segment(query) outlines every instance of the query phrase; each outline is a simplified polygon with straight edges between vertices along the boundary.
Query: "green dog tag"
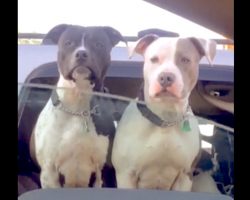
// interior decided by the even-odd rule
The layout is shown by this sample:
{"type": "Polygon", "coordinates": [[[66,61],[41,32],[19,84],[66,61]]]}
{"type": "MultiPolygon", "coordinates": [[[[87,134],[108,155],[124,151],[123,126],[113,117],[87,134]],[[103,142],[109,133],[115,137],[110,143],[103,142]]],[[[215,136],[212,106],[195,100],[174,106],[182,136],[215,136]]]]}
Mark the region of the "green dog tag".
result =
{"type": "Polygon", "coordinates": [[[184,121],[182,125],[181,129],[183,132],[187,132],[191,131],[191,129],[190,124],[188,119],[184,120],[184,121]]]}

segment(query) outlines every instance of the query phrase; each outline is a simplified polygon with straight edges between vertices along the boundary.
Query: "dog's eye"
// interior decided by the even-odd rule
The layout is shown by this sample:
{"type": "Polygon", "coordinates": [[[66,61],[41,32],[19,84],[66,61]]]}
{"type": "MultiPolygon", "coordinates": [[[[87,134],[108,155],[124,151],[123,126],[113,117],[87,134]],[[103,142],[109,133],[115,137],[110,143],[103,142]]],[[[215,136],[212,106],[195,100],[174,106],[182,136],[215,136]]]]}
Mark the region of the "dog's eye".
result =
{"type": "Polygon", "coordinates": [[[154,56],[150,59],[152,63],[158,63],[159,62],[159,58],[156,56],[154,56]]]}
{"type": "Polygon", "coordinates": [[[70,46],[74,43],[72,41],[68,40],[65,42],[65,46],[70,46]]]}
{"type": "Polygon", "coordinates": [[[190,59],[186,58],[187,57],[182,57],[181,60],[181,62],[186,64],[189,63],[190,63],[190,59]]]}
{"type": "Polygon", "coordinates": [[[95,45],[95,47],[99,49],[104,47],[104,45],[100,42],[96,42],[95,45]]]}

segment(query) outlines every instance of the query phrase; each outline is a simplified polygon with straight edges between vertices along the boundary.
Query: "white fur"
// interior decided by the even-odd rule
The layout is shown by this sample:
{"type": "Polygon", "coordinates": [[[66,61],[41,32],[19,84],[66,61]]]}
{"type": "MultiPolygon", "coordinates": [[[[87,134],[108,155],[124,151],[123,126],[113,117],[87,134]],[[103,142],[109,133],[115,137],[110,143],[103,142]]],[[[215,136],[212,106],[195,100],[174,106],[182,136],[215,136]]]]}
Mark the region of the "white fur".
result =
{"type": "Polygon", "coordinates": [[[199,149],[199,136],[198,123],[195,117],[190,118],[190,124],[193,132],[182,132],[179,127],[162,128],[154,126],[145,118],[144,118],[136,107],[136,104],[132,103],[127,108],[118,126],[113,146],[112,161],[116,169],[117,183],[119,188],[149,188],[168,189],[172,186],[174,190],[180,190],[189,191],[191,188],[191,182],[187,174],[191,169],[191,165],[198,153],[199,149]],[[178,173],[181,173],[174,187],[172,185],[178,173]]]}
{"type": "MultiPolygon", "coordinates": [[[[143,188],[160,189],[184,191],[190,191],[192,186],[192,181],[189,176],[192,172],[193,163],[199,152],[200,148],[200,144],[198,122],[193,113],[189,110],[189,120],[191,131],[186,132],[181,130],[181,124],[179,124],[165,128],[159,127],[153,124],[140,113],[135,103],[131,103],[126,109],[118,125],[113,147],[112,156],[112,161],[116,170],[117,184],[118,188],[143,188]]],[[[180,40],[180,38],[168,39],[170,38],[158,38],[157,36],[147,35],[137,41],[135,45],[130,50],[131,55],[136,52],[144,56],[144,66],[143,70],[144,80],[144,96],[147,107],[150,109],[162,119],[172,121],[180,117],[184,114],[189,102],[189,96],[197,81],[199,63],[201,56],[189,39],[180,40]],[[172,85],[167,88],[169,92],[175,93],[176,98],[167,96],[161,97],[157,97],[156,93],[161,92],[158,76],[162,72],[170,72],[174,74],[176,78],[172,85]],[[153,58],[158,58],[155,62],[153,58]]],[[[212,43],[212,50],[204,48],[205,52],[212,58],[216,47],[212,43]]]]}
{"type": "Polygon", "coordinates": [[[196,176],[195,175],[193,179],[192,192],[203,192],[212,193],[216,193],[220,194],[220,191],[218,189],[216,184],[214,180],[209,173],[210,172],[202,172],[196,176]]]}

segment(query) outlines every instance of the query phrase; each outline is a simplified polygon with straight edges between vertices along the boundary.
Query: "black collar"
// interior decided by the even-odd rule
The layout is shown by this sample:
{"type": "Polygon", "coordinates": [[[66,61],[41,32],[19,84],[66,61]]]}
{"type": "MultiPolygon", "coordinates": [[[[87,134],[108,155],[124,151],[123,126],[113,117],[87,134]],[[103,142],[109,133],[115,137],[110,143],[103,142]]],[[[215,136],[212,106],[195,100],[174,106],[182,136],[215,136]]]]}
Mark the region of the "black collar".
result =
{"type": "MultiPolygon", "coordinates": [[[[148,108],[146,104],[137,103],[137,107],[139,111],[140,111],[142,115],[152,123],[160,127],[168,127],[176,125],[180,123],[186,119],[188,110],[190,109],[190,106],[188,106],[186,111],[184,115],[180,118],[176,120],[170,121],[166,121],[162,119],[148,108]]],[[[144,100],[144,95],[143,90],[142,88],[139,96],[139,100],[145,101],[144,100]]]]}

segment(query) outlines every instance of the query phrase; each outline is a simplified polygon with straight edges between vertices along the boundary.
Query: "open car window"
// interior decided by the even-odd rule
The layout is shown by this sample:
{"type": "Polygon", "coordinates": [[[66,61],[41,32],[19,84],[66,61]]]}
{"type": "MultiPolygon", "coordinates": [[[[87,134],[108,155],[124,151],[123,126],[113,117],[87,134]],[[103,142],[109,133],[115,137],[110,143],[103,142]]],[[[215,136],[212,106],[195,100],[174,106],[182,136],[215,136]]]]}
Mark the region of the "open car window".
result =
{"type": "MultiPolygon", "coordinates": [[[[209,174],[213,177],[218,189],[218,192],[229,196],[233,196],[234,183],[233,179],[234,175],[234,169],[233,165],[234,159],[233,155],[234,153],[234,132],[233,128],[221,124],[198,116],[195,116],[198,118],[200,131],[202,140],[202,158],[198,165],[195,177],[199,177],[201,172],[207,175],[209,174]]],[[[39,170],[30,159],[29,150],[29,136],[41,111],[49,100],[51,99],[52,92],[56,90],[65,90],[65,88],[57,88],[54,86],[42,84],[30,83],[21,83],[17,85],[19,89],[18,104],[18,143],[19,147],[18,164],[18,173],[24,176],[34,176],[34,174],[39,174],[39,170]]],[[[98,118],[99,112],[103,112],[105,117],[111,117],[116,128],[122,115],[127,106],[132,103],[142,105],[146,103],[122,96],[94,92],[94,93],[82,93],[85,95],[90,96],[96,102],[97,108],[93,114],[98,118]]],[[[97,131],[105,132],[107,127],[104,125],[102,130],[97,131]]],[[[204,187],[201,185],[196,185],[196,187],[204,187]]],[[[45,195],[44,193],[40,195],[45,195]]]]}

